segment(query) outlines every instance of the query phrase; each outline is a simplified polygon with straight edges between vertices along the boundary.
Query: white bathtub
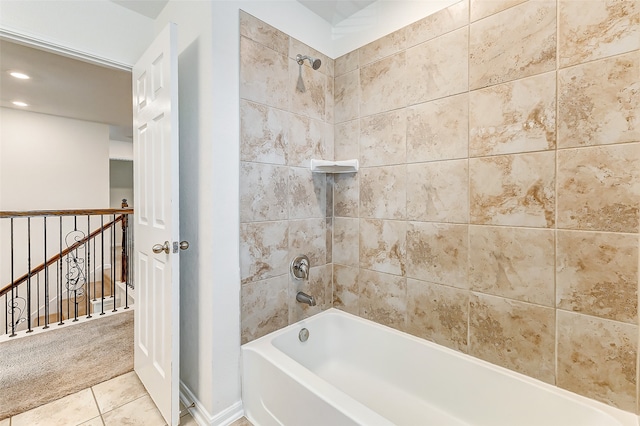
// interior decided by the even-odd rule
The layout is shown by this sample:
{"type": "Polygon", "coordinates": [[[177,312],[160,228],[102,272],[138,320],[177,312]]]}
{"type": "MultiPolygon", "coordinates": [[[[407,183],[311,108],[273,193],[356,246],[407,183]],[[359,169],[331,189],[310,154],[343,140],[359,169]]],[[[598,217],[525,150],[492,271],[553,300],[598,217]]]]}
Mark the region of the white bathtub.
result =
{"type": "Polygon", "coordinates": [[[427,425],[441,426],[458,425],[611,426],[615,425],[638,426],[638,416],[583,397],[500,367],[335,309],[324,312],[242,346],[243,402],[246,417],[256,426],[282,425],[287,426],[396,425],[418,426],[427,425]],[[300,342],[298,334],[305,327],[309,332],[308,341],[300,342]]]}

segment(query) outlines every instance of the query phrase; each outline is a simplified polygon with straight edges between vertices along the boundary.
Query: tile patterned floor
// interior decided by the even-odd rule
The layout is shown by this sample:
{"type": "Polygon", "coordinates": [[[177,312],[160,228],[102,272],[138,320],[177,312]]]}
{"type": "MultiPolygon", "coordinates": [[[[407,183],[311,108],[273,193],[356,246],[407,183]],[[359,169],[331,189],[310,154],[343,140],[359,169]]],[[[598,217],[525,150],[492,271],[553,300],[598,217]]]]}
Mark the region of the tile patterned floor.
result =
{"type": "MultiPolygon", "coordinates": [[[[118,426],[125,425],[148,426],[166,426],[164,420],[134,371],[123,375],[31,410],[1,421],[0,426],[118,426]]],[[[183,405],[180,403],[181,417],[180,426],[199,426],[183,405]]],[[[244,417],[235,422],[230,426],[252,426],[244,417]]]]}

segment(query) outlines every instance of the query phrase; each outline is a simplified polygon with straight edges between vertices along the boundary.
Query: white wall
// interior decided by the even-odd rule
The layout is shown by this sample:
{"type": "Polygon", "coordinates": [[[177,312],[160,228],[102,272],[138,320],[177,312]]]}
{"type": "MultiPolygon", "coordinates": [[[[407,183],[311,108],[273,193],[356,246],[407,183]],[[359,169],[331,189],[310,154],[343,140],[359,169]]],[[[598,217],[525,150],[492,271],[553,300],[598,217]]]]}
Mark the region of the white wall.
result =
{"type": "Polygon", "coordinates": [[[127,161],[110,159],[109,164],[110,194],[110,208],[117,209],[121,208],[122,203],[122,199],[126,199],[129,206],[133,208],[134,202],[133,179],[133,161],[127,161]]]}
{"type": "Polygon", "coordinates": [[[109,158],[115,160],[122,160],[133,161],[133,143],[131,142],[115,140],[111,139],[109,142],[109,158]]]}
{"type": "Polygon", "coordinates": [[[0,210],[80,209],[85,208],[107,208],[109,204],[109,141],[108,126],[101,124],[4,108],[0,117],[0,148],[2,152],[0,168],[0,210]]]}
{"type": "Polygon", "coordinates": [[[88,53],[98,58],[105,58],[111,63],[117,63],[130,66],[134,63],[153,39],[153,20],[106,0],[88,1],[66,0],[1,0],[0,5],[0,28],[3,35],[10,37],[15,36],[44,41],[48,45],[62,46],[67,54],[73,54],[73,52],[88,53]]]}

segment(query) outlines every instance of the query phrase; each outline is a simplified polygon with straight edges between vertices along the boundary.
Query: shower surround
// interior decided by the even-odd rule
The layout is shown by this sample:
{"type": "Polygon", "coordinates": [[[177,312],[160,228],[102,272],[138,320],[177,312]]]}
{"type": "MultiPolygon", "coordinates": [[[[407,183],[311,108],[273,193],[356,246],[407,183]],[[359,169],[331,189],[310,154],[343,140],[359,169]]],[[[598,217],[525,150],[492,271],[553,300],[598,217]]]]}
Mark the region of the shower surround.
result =
{"type": "Polygon", "coordinates": [[[332,61],[274,28],[246,14],[241,14],[241,204],[242,342],[246,342],[332,306],[415,335],[637,414],[638,410],[638,282],[640,202],[640,1],[465,0],[332,61]],[[361,171],[350,175],[311,175],[307,167],[309,158],[360,159],[361,171]],[[312,258],[311,281],[302,287],[289,279],[288,262],[299,253],[312,258]],[[320,71],[304,67],[305,94],[295,93],[298,53],[322,58],[320,71]],[[299,289],[320,299],[313,309],[294,302],[299,289]]]}

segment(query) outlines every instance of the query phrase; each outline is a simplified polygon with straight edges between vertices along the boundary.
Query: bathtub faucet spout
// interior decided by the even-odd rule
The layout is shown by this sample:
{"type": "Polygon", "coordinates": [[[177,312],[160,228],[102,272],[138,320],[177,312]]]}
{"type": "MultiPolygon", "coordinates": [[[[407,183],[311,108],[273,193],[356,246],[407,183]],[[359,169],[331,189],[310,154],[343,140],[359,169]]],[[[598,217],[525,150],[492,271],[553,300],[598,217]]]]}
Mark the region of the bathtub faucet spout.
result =
{"type": "Polygon", "coordinates": [[[310,306],[315,306],[316,304],[315,298],[303,292],[298,292],[296,296],[296,300],[301,303],[305,303],[309,305],[310,306]]]}

